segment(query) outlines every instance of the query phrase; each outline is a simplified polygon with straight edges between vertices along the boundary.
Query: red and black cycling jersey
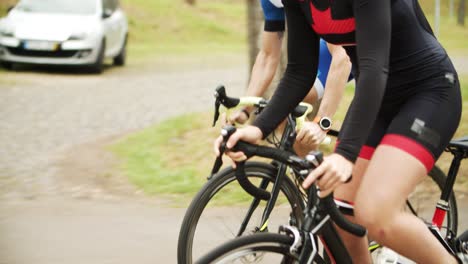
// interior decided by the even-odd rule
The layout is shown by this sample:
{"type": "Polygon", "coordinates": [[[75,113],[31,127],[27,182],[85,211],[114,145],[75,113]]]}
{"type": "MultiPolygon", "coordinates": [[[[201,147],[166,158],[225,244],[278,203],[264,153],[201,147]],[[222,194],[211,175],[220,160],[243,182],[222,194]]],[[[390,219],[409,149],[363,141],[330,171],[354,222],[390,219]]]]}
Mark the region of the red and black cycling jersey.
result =
{"type": "Polygon", "coordinates": [[[288,65],[284,75],[268,106],[253,124],[262,130],[264,136],[268,135],[305,96],[315,80],[314,74],[317,70],[319,49],[319,37],[331,43],[343,45],[352,61],[357,81],[354,99],[349,109],[340,133],[340,144],[335,151],[354,162],[361,148],[368,136],[382,104],[391,104],[424,89],[429,89],[427,85],[422,86],[418,83],[454,70],[450,62],[446,63],[447,55],[434,36],[427,21],[416,0],[301,0],[283,0],[288,28],[288,65]]]}

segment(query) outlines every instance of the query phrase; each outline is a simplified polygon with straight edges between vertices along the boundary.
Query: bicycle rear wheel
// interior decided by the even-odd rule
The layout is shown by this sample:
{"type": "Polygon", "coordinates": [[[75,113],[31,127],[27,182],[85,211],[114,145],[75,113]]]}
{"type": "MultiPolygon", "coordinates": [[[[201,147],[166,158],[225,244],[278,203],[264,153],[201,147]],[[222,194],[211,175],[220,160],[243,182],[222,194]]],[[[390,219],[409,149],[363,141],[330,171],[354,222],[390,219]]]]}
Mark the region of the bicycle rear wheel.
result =
{"type": "MultiPolygon", "coordinates": [[[[436,166],[434,166],[424,181],[418,185],[408,198],[405,210],[409,211],[416,215],[428,225],[432,225],[432,220],[437,202],[439,201],[441,193],[446,181],[447,177],[441,169],[436,166]]],[[[457,205],[454,193],[453,192],[449,198],[448,205],[449,209],[446,214],[441,230],[443,237],[445,237],[451,233],[456,237],[458,225],[458,212],[457,205]]]]}
{"type": "MultiPolygon", "coordinates": [[[[204,185],[192,201],[186,212],[179,235],[178,246],[178,263],[192,263],[192,259],[199,257],[219,245],[237,236],[259,232],[262,216],[267,202],[263,201],[254,209],[249,221],[245,220],[249,210],[252,206],[253,197],[246,193],[238,183],[235,176],[235,170],[229,167],[221,171],[204,185]],[[245,221],[247,222],[245,230],[241,230],[241,224],[245,221]]],[[[269,218],[267,230],[276,232],[281,224],[289,224],[296,225],[302,221],[304,207],[302,198],[297,188],[289,177],[284,177],[280,189],[278,200],[269,218]]],[[[267,190],[271,192],[271,187],[277,176],[277,168],[270,164],[258,162],[247,162],[245,166],[246,175],[251,182],[258,186],[263,181],[269,182],[267,190]]]]}

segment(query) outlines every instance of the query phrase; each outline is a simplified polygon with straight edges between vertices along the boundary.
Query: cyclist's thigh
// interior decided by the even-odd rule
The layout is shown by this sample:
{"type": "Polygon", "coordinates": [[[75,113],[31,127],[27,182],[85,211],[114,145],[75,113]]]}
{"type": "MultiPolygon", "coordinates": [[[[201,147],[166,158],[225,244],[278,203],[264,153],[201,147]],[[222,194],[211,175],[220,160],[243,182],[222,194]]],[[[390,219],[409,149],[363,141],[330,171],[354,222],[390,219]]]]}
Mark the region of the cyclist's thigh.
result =
{"type": "Polygon", "coordinates": [[[354,202],[355,200],[356,193],[361,183],[364,174],[368,166],[369,161],[372,157],[376,147],[385,133],[388,124],[385,120],[385,118],[379,117],[374,123],[369,136],[365,144],[361,149],[357,160],[354,166],[352,174],[352,179],[349,183],[339,186],[335,191],[335,197],[349,202],[354,202]]]}

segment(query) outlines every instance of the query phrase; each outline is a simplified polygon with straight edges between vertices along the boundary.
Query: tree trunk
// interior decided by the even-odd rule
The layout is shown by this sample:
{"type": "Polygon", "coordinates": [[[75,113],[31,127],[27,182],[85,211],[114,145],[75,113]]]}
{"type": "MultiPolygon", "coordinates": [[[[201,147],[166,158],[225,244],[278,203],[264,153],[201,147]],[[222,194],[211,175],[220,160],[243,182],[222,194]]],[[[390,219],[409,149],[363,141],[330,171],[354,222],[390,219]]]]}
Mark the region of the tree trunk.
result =
{"type": "Polygon", "coordinates": [[[465,1],[467,0],[461,0],[459,1],[458,12],[458,17],[457,21],[458,25],[464,26],[465,18],[466,3],[465,1]]]}

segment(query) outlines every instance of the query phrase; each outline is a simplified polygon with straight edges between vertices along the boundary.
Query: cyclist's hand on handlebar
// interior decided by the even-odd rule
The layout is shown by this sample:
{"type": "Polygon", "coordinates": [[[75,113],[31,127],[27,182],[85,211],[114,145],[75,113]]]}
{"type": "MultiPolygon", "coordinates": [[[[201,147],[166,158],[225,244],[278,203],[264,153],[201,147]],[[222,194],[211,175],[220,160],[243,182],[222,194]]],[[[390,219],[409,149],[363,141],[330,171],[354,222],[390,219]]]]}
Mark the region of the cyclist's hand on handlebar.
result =
{"type": "Polygon", "coordinates": [[[341,184],[347,181],[351,176],[353,167],[353,163],[342,156],[335,153],[323,158],[324,160],[317,168],[312,171],[304,181],[302,185],[305,188],[309,188],[312,183],[316,181],[318,186],[320,189],[319,197],[325,197],[332,192],[341,184]]]}
{"type": "Polygon", "coordinates": [[[326,136],[326,132],[322,130],[316,122],[309,122],[309,121],[304,123],[303,127],[301,129],[298,133],[296,138],[296,142],[300,144],[300,147],[306,147],[309,149],[316,149],[320,143],[324,140],[326,136]]]}
{"type": "MultiPolygon", "coordinates": [[[[255,144],[262,139],[262,132],[258,127],[252,126],[247,126],[242,128],[237,129],[235,133],[231,135],[227,142],[226,147],[229,149],[236,145],[236,143],[240,140],[251,143],[255,144]]],[[[227,154],[233,161],[241,161],[247,159],[247,158],[243,152],[236,152],[228,151],[227,154]]],[[[214,145],[214,151],[216,156],[220,156],[219,149],[223,141],[223,137],[221,136],[215,140],[214,145]]]]}
{"type": "Polygon", "coordinates": [[[240,124],[245,124],[248,120],[249,118],[246,113],[242,110],[239,110],[232,113],[227,119],[225,115],[224,118],[225,125],[226,123],[233,124],[237,123],[240,124]]]}

